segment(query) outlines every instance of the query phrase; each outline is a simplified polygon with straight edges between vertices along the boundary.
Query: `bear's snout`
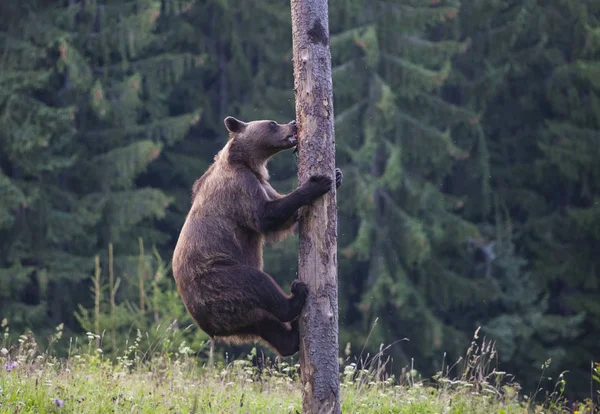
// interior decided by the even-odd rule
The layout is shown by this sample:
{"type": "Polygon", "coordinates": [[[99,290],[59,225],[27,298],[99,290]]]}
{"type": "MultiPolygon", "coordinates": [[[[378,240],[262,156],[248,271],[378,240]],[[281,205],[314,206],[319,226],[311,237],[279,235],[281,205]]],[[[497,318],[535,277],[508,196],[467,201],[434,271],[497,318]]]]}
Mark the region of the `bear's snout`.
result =
{"type": "Polygon", "coordinates": [[[286,142],[294,146],[295,145],[297,144],[297,135],[298,131],[297,127],[296,122],[297,121],[293,120],[288,123],[292,130],[291,135],[289,135],[285,138],[286,142]]]}

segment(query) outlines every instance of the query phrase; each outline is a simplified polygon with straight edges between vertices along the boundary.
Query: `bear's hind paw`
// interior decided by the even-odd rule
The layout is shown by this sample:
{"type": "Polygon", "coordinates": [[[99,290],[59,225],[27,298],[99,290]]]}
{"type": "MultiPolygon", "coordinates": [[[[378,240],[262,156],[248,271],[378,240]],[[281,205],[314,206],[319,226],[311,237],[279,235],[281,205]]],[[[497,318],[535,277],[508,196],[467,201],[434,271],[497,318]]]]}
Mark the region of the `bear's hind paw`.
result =
{"type": "Polygon", "coordinates": [[[291,292],[292,292],[294,296],[302,297],[306,297],[308,293],[308,288],[307,284],[297,279],[292,282],[291,287],[291,292]]]}

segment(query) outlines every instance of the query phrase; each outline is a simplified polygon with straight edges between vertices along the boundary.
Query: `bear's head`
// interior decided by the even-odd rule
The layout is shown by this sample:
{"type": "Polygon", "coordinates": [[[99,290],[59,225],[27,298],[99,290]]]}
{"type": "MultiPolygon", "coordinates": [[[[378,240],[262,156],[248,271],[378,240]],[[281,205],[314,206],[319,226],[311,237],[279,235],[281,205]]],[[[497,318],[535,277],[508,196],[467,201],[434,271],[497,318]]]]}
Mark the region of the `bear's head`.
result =
{"type": "Polygon", "coordinates": [[[292,121],[286,124],[280,124],[274,121],[266,120],[261,120],[246,122],[241,121],[229,115],[224,121],[226,127],[230,134],[229,145],[229,153],[237,158],[246,160],[251,164],[255,164],[264,162],[277,153],[281,151],[295,147],[297,143],[297,132],[296,121],[292,121]]]}

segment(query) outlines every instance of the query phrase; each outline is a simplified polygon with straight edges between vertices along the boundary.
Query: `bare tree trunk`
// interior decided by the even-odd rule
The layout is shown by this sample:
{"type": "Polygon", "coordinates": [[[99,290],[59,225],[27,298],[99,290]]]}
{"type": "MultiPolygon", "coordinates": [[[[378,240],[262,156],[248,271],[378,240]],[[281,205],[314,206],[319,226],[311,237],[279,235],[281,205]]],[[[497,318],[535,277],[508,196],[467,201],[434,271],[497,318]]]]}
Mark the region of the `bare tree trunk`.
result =
{"type": "MultiPolygon", "coordinates": [[[[337,240],[337,211],[335,185],[330,192],[313,203],[312,207],[304,209],[300,221],[299,279],[308,284],[310,290],[305,307],[300,318],[300,358],[304,413],[340,413],[338,342],[337,240]]],[[[335,150],[331,57],[329,48],[328,7],[327,0],[291,0],[296,111],[299,134],[298,152],[299,158],[299,183],[308,180],[311,175],[319,174],[329,175],[335,184],[335,150]]]]}

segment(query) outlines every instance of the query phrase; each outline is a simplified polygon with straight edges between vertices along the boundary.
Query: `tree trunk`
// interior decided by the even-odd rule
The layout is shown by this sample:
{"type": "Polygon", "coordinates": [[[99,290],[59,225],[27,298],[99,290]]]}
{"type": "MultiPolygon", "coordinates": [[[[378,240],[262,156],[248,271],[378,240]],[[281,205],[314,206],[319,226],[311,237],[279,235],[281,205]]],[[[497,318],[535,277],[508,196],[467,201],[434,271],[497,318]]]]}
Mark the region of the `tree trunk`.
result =
{"type": "MultiPolygon", "coordinates": [[[[303,394],[303,413],[340,413],[338,342],[337,240],[337,210],[335,188],[334,184],[332,190],[303,211],[299,221],[300,238],[299,253],[299,279],[308,284],[310,292],[300,319],[300,365],[303,394]]],[[[322,174],[330,176],[335,184],[335,149],[331,57],[329,48],[328,7],[327,0],[291,0],[296,112],[298,128],[299,183],[305,182],[311,175],[322,174]]]]}

